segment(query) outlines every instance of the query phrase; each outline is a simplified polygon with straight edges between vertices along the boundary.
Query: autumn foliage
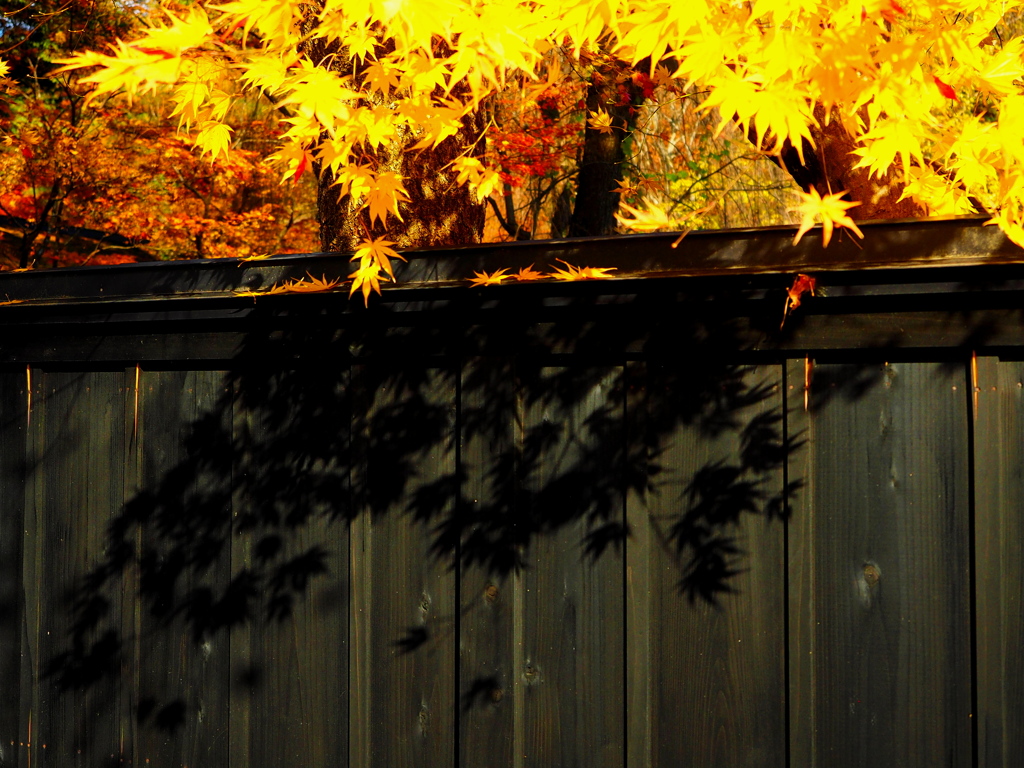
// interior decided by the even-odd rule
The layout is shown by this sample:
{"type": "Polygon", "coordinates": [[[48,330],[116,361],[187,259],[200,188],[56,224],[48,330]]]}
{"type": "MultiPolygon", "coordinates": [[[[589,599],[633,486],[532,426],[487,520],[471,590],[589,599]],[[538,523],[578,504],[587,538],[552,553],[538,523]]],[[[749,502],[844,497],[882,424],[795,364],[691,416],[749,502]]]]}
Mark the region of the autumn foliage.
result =
{"type": "Polygon", "coordinates": [[[250,99],[236,102],[226,119],[239,126],[233,152],[212,162],[193,151],[193,137],[176,129],[166,103],[154,98],[129,100],[117,96],[87,101],[88,90],[71,75],[54,75],[53,59],[68,54],[67,46],[83,42],[94,43],[138,29],[138,20],[117,5],[72,2],[6,14],[8,37],[23,38],[12,47],[0,103],[0,266],[13,267],[116,263],[155,259],[236,256],[288,249],[316,250],[314,206],[301,200],[310,190],[278,184],[278,174],[267,161],[279,128],[274,110],[250,99]],[[32,25],[49,25],[44,36],[32,25]]]}
{"type": "MultiPolygon", "coordinates": [[[[273,157],[280,178],[293,182],[311,171],[330,172],[339,199],[353,205],[365,234],[359,260],[359,289],[374,290],[389,275],[388,228],[409,215],[406,177],[396,171],[387,148],[402,140],[407,152],[430,152],[464,130],[472,116],[486,115],[486,135],[451,163],[457,178],[502,215],[509,232],[509,202],[529,178],[553,207],[570,178],[581,133],[609,135],[632,146],[654,138],[674,144],[671,127],[658,129],[658,105],[686,103],[689,117],[709,120],[711,138],[729,135],[749,142],[749,152],[772,158],[796,177],[795,166],[820,171],[793,200],[804,231],[813,220],[852,230],[855,203],[871,208],[864,192],[845,185],[828,147],[841,146],[847,166],[876,181],[877,193],[912,200],[916,209],[934,214],[985,213],[1016,242],[1024,246],[1024,64],[1017,20],[1022,3],[986,0],[910,2],[887,0],[782,0],[678,2],[674,0],[328,0],[315,6],[293,0],[238,0],[169,12],[127,40],[62,59],[65,70],[93,86],[92,102],[117,94],[165,93],[175,117],[202,154],[217,162],[232,156],[238,127],[230,118],[233,105],[255,93],[278,106],[282,129],[273,157]],[[607,80],[602,102],[579,109],[584,86],[592,96],[596,73],[607,80]]],[[[680,167],[655,162],[622,175],[624,226],[642,230],[692,226],[701,209],[680,207],[680,167]]],[[[693,154],[684,161],[697,177],[707,174],[693,154]]]]}

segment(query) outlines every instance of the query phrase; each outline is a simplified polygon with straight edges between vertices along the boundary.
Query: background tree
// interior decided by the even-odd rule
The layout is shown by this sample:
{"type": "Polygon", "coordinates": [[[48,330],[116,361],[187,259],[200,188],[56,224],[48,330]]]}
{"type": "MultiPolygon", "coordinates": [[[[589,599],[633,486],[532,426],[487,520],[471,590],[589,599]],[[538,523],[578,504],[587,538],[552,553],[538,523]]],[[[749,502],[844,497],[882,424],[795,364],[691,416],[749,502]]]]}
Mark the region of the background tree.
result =
{"type": "Polygon", "coordinates": [[[56,74],[54,60],[83,45],[97,46],[140,31],[147,10],[144,5],[77,1],[68,3],[4,4],[2,22],[9,66],[0,131],[0,264],[17,267],[253,254],[282,250],[316,250],[310,179],[282,187],[277,172],[264,160],[276,146],[277,110],[254,96],[236,101],[225,116],[236,129],[231,156],[207,162],[191,151],[191,142],[175,130],[167,103],[151,97],[131,102],[113,95],[87,104],[87,91],[72,73],[56,74]]]}

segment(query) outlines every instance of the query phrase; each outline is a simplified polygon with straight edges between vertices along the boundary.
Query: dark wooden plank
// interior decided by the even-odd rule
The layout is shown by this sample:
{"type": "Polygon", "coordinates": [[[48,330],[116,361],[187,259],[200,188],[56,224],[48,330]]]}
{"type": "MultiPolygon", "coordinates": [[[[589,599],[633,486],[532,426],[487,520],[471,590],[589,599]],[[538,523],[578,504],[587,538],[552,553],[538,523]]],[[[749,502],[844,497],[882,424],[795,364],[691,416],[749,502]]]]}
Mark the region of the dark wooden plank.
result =
{"type": "Polygon", "coordinates": [[[643,601],[649,627],[647,684],[650,727],[648,752],[638,756],[638,765],[677,766],[784,766],[786,761],[785,696],[785,592],[783,504],[785,444],[782,413],[781,368],[774,366],[752,368],[706,363],[695,369],[655,371],[647,382],[646,402],[638,402],[647,450],[649,489],[632,498],[630,556],[635,586],[628,593],[631,601],[643,601]]]}
{"type": "Polygon", "coordinates": [[[17,764],[20,744],[24,739],[21,724],[22,713],[21,700],[31,696],[31,677],[22,677],[22,635],[26,628],[24,624],[24,595],[34,590],[25,590],[23,582],[22,550],[25,537],[24,514],[25,491],[24,484],[26,437],[26,375],[21,372],[0,374],[0,486],[0,691],[5,692],[0,709],[0,768],[11,768],[17,764]]]}
{"type": "Polygon", "coordinates": [[[625,443],[621,368],[543,368],[532,372],[521,369],[519,380],[523,411],[522,459],[519,469],[524,496],[523,536],[528,543],[520,601],[512,610],[522,612],[522,667],[515,670],[522,684],[517,690],[516,707],[522,706],[523,764],[568,767],[581,763],[609,768],[622,765],[625,753],[623,563],[621,540],[623,529],[622,449],[625,443]]]}
{"type": "MultiPolygon", "coordinates": [[[[789,393],[790,430],[807,434],[808,446],[791,461],[790,476],[807,483],[794,508],[790,527],[791,649],[791,752],[793,765],[878,766],[940,765],[966,768],[972,762],[968,448],[968,400],[963,366],[917,363],[868,366],[814,365],[807,412],[799,386],[789,393]]],[[[790,380],[797,384],[805,379],[802,361],[790,367],[790,380]]]]}
{"type": "Polygon", "coordinates": [[[517,657],[522,651],[522,615],[513,611],[522,598],[522,575],[518,565],[523,552],[517,532],[516,453],[516,401],[514,364],[507,358],[478,358],[468,361],[462,369],[460,409],[461,469],[464,484],[463,507],[452,532],[461,539],[460,726],[459,762],[464,768],[511,766],[517,764],[515,755],[522,755],[522,733],[515,728],[523,713],[515,708],[516,695],[522,683],[517,674],[517,657]]]}
{"type": "Polygon", "coordinates": [[[198,765],[228,765],[229,628],[238,604],[229,597],[231,509],[231,389],[222,371],[141,371],[138,432],[141,460],[141,489],[127,504],[121,522],[123,537],[137,551],[140,584],[139,627],[136,637],[139,671],[136,717],[138,724],[137,764],[198,765]]]}
{"type": "Polygon", "coordinates": [[[131,383],[127,372],[53,373],[33,370],[33,397],[29,455],[31,463],[27,492],[25,585],[33,585],[26,595],[26,655],[30,658],[35,688],[28,714],[22,763],[90,766],[111,764],[132,755],[130,701],[124,694],[120,666],[130,660],[130,648],[125,645],[122,594],[117,582],[104,578],[108,526],[124,503],[124,468],[129,460],[131,383]]]}
{"type": "Polygon", "coordinates": [[[351,421],[347,373],[310,375],[284,369],[261,378],[256,372],[242,373],[237,380],[235,490],[233,568],[236,579],[244,573],[254,581],[261,595],[247,624],[232,634],[232,764],[237,766],[295,768],[341,765],[348,763],[349,472],[350,468],[349,430],[351,421]]]}
{"type": "Polygon", "coordinates": [[[982,768],[1008,768],[1024,764],[1024,660],[1020,649],[1024,648],[1024,493],[1024,385],[1024,363],[1000,362],[993,358],[977,359],[974,436],[975,444],[976,645],[978,765],[982,768]]]}
{"type": "Polygon", "coordinates": [[[374,372],[361,368],[354,371],[354,388],[365,394],[365,412],[354,415],[366,444],[365,467],[359,480],[363,511],[352,526],[351,568],[353,596],[351,622],[350,766],[404,767],[447,766],[454,764],[457,654],[454,551],[446,546],[439,546],[432,529],[455,511],[456,375],[453,371],[423,368],[374,372]]]}
{"type": "Polygon", "coordinates": [[[655,628],[651,622],[652,573],[650,568],[652,539],[647,501],[648,471],[651,460],[646,378],[648,369],[644,363],[628,363],[625,368],[626,454],[627,472],[633,471],[632,482],[627,482],[625,515],[629,534],[625,549],[626,579],[625,613],[626,629],[626,723],[627,745],[626,765],[647,768],[652,765],[652,744],[654,712],[652,708],[652,691],[657,682],[652,658],[652,633],[655,628]]]}

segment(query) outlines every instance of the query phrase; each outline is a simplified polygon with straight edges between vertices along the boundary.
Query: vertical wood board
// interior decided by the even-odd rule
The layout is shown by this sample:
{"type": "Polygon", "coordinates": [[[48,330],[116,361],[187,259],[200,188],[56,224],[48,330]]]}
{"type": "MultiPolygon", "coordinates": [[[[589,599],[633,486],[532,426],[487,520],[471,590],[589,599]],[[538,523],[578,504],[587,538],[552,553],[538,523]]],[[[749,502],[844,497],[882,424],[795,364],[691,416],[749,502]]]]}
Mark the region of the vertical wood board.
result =
{"type": "Polygon", "coordinates": [[[1007,768],[1024,764],[1024,612],[1024,473],[1024,363],[1004,362],[985,357],[977,359],[974,436],[975,443],[976,597],[976,637],[978,764],[981,768],[1007,768]]]}
{"type": "Polygon", "coordinates": [[[790,365],[790,382],[812,381],[806,411],[801,387],[789,392],[790,431],[807,437],[807,446],[791,462],[790,477],[806,483],[794,507],[790,528],[791,726],[792,764],[829,767],[933,765],[964,767],[972,763],[971,704],[968,442],[967,396],[963,366],[922,363],[871,365],[806,365],[799,360],[790,365]]]}
{"type": "Polygon", "coordinates": [[[433,549],[432,526],[453,512],[456,430],[455,376],[450,370],[412,369],[374,372],[355,370],[366,410],[365,465],[360,468],[364,509],[353,525],[351,560],[353,599],[351,621],[352,696],[350,722],[352,765],[366,768],[448,766],[454,763],[457,650],[454,551],[433,549]]]}
{"type": "Polygon", "coordinates": [[[233,436],[238,458],[233,468],[235,493],[232,536],[233,574],[251,578],[259,593],[247,623],[232,630],[231,661],[232,765],[295,768],[348,764],[348,646],[349,580],[348,494],[350,410],[348,406],[348,374],[329,370],[318,372],[313,382],[306,373],[280,371],[265,382],[257,375],[244,373],[237,378],[233,436]]]}
{"type": "Polygon", "coordinates": [[[701,401],[685,390],[695,372],[659,372],[648,379],[646,404],[649,486],[638,510],[631,510],[631,527],[644,533],[634,541],[647,547],[634,555],[649,585],[650,669],[651,764],[659,766],[785,766],[786,754],[785,707],[785,607],[783,494],[784,433],[781,367],[749,368],[711,364],[701,369],[716,395],[701,401]]]}
{"type": "Polygon", "coordinates": [[[615,542],[623,527],[623,452],[625,432],[621,368],[542,368],[527,383],[520,377],[523,418],[521,482],[528,498],[531,537],[522,582],[523,660],[516,674],[523,683],[523,764],[567,768],[581,763],[609,768],[623,764],[625,750],[624,631],[624,565],[621,545],[615,542]]]}

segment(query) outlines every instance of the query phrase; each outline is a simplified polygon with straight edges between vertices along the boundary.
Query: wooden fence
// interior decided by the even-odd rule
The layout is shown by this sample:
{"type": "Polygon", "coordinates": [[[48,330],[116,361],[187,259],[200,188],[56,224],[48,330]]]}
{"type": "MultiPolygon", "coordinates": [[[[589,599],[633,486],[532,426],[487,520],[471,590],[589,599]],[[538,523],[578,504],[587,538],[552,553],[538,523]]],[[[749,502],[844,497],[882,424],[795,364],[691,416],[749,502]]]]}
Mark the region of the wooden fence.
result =
{"type": "Polygon", "coordinates": [[[863,252],[848,244],[788,246],[791,231],[692,235],[674,252],[667,236],[467,249],[411,259],[401,284],[365,310],[340,294],[248,298],[233,293],[300,274],[345,274],[344,256],[121,267],[1,277],[0,410],[0,766],[366,767],[631,766],[1016,768],[1024,763],[1024,271],[999,233],[967,221],[869,226],[863,252]],[[555,260],[620,268],[621,280],[469,289],[458,281],[474,270],[555,260]],[[817,261],[820,292],[780,326],[786,285],[817,261]],[[880,268],[895,255],[912,268],[880,268]]]}

